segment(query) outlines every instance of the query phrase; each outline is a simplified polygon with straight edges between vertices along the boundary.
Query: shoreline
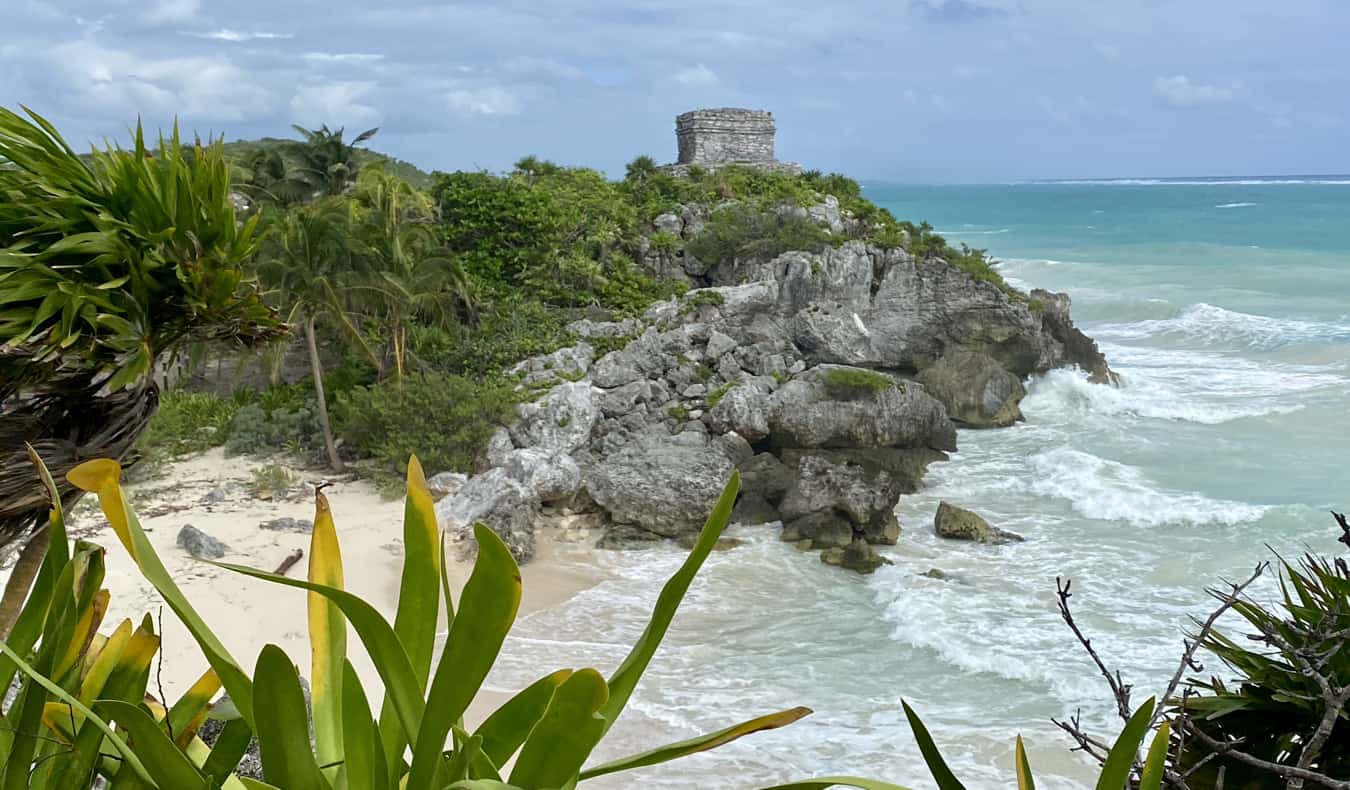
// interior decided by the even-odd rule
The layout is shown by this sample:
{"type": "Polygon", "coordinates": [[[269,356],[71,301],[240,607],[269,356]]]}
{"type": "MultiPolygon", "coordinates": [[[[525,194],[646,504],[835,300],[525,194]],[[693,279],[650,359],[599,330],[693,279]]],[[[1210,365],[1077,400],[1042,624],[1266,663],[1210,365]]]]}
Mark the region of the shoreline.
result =
{"type": "MultiPolygon", "coordinates": [[[[309,656],[305,592],[237,575],[194,558],[176,544],[179,530],[188,523],[228,546],[222,561],[273,570],[296,549],[309,550],[309,532],[263,529],[260,522],[281,518],[313,519],[312,488],[304,482],[322,477],[323,470],[307,470],[288,457],[228,457],[218,448],[165,463],[154,477],[125,485],[128,497],[154,547],[185,595],[243,668],[251,674],[258,653],[268,642],[281,646],[307,676],[309,656]],[[275,465],[286,468],[295,481],[285,496],[271,500],[256,498],[247,489],[255,470],[275,465]]],[[[70,537],[98,543],[107,550],[104,586],[112,594],[100,633],[107,633],[126,617],[136,622],[149,613],[161,638],[161,652],[151,682],[151,692],[173,701],[208,668],[192,636],[138,571],[99,510],[96,498],[88,495],[68,514],[70,537]]],[[[326,488],[342,547],[345,588],[367,600],[392,622],[396,608],[402,563],[403,499],[385,500],[370,481],[343,479],[326,488]]],[[[595,550],[587,543],[561,541],[559,529],[540,528],[536,558],[522,568],[521,616],[558,606],[606,578],[597,565],[587,561],[595,550]]],[[[348,653],[371,695],[383,687],[356,634],[348,629],[348,653]]],[[[458,597],[473,564],[457,559],[456,547],[447,547],[447,572],[458,597]]],[[[493,710],[485,705],[500,696],[486,691],[470,710],[470,721],[493,710]]],[[[287,571],[292,578],[304,578],[307,555],[287,571]]]]}

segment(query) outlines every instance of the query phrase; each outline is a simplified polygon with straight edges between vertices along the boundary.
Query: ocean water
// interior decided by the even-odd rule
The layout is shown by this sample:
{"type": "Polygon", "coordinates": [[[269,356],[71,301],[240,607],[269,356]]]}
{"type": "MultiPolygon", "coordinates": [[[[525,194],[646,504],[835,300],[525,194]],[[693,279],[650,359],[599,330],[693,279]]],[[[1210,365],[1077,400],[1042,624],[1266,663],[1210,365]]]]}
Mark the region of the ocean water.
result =
{"type": "MultiPolygon", "coordinates": [[[[961,431],[959,453],[931,468],[923,492],[900,501],[901,543],[884,551],[896,563],[867,578],[837,572],[775,540],[769,529],[738,529],[747,546],[711,557],[626,713],[598,755],[610,759],[778,709],[805,704],[816,712],[792,727],[748,738],[714,753],[633,774],[599,787],[754,787],[813,775],[851,773],[932,788],[900,708],[902,697],[924,716],[948,759],[972,789],[1011,786],[1013,736],[1023,734],[1041,787],[1090,787],[1091,770],[1049,721],[1081,709],[1085,721],[1113,734],[1107,689],[1055,613],[1055,577],[1072,578],[1076,613],[1097,647],[1136,687],[1136,702],[1161,691],[1174,668],[1188,618],[1208,612],[1204,586],[1245,573],[1273,552],[1337,551],[1329,507],[1350,507],[1344,460],[1350,457],[1350,179],[1196,179],[953,187],[868,186],[867,194],[902,218],[927,219],[951,240],[989,249],[1013,284],[1070,292],[1078,325],[1098,340],[1125,383],[1119,390],[1089,385],[1076,371],[1057,371],[1029,382],[1025,423],[1002,431],[961,431]],[[1027,537],[1026,543],[991,548],[939,541],[932,535],[931,516],[945,498],[1027,537]],[[923,578],[937,567],[956,581],[923,578]]],[[[600,555],[608,580],[559,608],[523,618],[489,684],[502,690],[520,688],[548,667],[592,665],[608,673],[640,632],[663,579],[679,565],[683,552],[664,549],[600,555]]]]}

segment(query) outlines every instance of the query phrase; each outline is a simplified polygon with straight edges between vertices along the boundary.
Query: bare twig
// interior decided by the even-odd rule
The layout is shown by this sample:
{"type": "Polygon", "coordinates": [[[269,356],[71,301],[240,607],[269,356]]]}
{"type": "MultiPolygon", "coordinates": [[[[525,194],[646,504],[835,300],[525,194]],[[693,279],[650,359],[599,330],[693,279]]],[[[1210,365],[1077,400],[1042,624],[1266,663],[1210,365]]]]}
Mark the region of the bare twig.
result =
{"type": "Polygon", "coordinates": [[[1113,673],[1105,664],[1092,646],[1091,641],[1081,630],[1074,619],[1069,606],[1071,579],[1062,580],[1056,576],[1058,607],[1061,617],[1087,652],[1108,684],[1117,706],[1117,712],[1123,722],[1128,722],[1131,716],[1130,695],[1133,686],[1124,683],[1118,671],[1113,673]]]}

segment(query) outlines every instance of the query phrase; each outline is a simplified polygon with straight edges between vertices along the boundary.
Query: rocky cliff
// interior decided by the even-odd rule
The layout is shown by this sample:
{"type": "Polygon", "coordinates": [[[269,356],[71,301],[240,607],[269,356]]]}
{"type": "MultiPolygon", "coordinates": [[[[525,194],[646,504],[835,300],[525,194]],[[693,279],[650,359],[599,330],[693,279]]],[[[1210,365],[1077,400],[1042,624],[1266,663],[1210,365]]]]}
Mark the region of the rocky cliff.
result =
{"type": "MultiPolygon", "coordinates": [[[[652,253],[648,268],[702,285],[675,300],[654,304],[643,316],[616,322],[581,321],[571,326],[581,343],[516,366],[523,385],[544,394],[519,409],[517,421],[499,430],[485,454],[484,473],[437,506],[445,525],[462,530],[478,519],[500,532],[522,561],[532,554],[535,516],[541,506],[593,512],[607,527],[605,546],[688,536],[698,532],[733,468],[742,471],[743,488],[734,519],[743,523],[781,523],[783,539],[826,552],[824,559],[867,568],[881,562],[868,546],[895,543],[900,533],[893,511],[900,495],[917,490],[927,465],[956,449],[956,427],[1000,427],[1019,420],[1024,378],[1058,367],[1077,366],[1104,384],[1115,377],[1095,344],[1073,326],[1067,296],[1047,293],[1014,294],[933,257],[920,260],[903,250],[843,240],[848,222],[833,200],[805,211],[842,239],[818,252],[794,252],[709,266],[678,252],[652,253]],[[596,344],[618,349],[596,358],[596,344]]],[[[700,209],[658,217],[655,229],[685,241],[700,232],[700,209]]]]}

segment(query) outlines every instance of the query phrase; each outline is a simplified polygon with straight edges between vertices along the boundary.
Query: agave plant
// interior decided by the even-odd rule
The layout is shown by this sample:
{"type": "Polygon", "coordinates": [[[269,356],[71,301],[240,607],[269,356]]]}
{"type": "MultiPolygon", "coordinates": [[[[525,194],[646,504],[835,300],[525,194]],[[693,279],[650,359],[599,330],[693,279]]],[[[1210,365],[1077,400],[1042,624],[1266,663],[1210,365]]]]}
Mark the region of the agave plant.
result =
{"type": "MultiPolygon", "coordinates": [[[[57,476],[63,501],[68,505],[79,493],[64,482],[64,473],[89,457],[123,458],[149,422],[157,405],[156,368],[188,341],[218,341],[251,346],[267,343],[285,331],[273,311],[263,303],[244,267],[257,246],[256,220],[236,221],[228,170],[220,144],[183,146],[176,129],[152,150],[138,125],[130,150],[114,146],[81,157],[46,120],[30,112],[27,118],[0,107],[0,549],[42,523],[48,511],[44,493],[32,487],[24,442],[31,441],[57,476]]],[[[10,623],[7,613],[0,617],[0,635],[10,623]]],[[[35,568],[42,555],[38,550],[26,567],[35,568]]]]}

